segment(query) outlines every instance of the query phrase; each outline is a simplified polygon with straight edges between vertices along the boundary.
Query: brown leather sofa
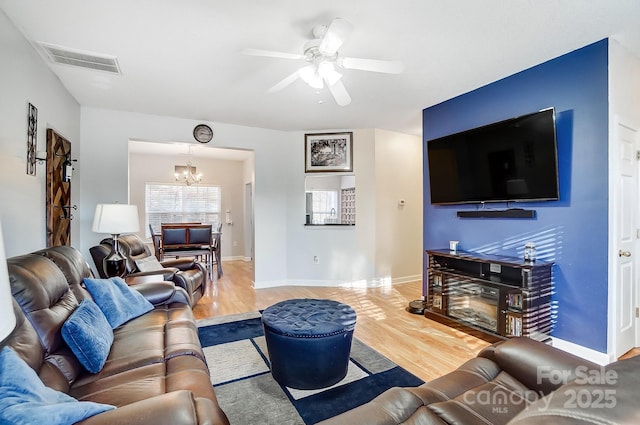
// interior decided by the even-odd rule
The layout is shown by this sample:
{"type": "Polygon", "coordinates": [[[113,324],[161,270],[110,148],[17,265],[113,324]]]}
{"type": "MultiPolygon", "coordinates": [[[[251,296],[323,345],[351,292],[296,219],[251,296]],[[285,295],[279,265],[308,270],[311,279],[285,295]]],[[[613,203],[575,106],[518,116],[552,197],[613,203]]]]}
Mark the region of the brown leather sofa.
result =
{"type": "MultiPolygon", "coordinates": [[[[126,257],[126,272],[125,277],[132,277],[154,275],[162,275],[164,280],[172,281],[178,286],[183,288],[189,296],[191,306],[195,305],[205,292],[207,279],[206,267],[190,258],[171,259],[160,262],[164,269],[145,272],[141,272],[136,264],[136,260],[147,258],[154,255],[150,248],[141,238],[134,234],[129,234],[118,237],[120,253],[126,257]]],[[[90,248],[90,253],[100,277],[107,277],[103,268],[103,259],[111,252],[113,243],[112,238],[105,238],[97,245],[90,248]]]]}
{"type": "Polygon", "coordinates": [[[317,425],[389,425],[393,424],[422,425],[525,425],[640,424],[640,356],[616,362],[604,368],[543,343],[526,338],[516,338],[492,345],[451,373],[415,388],[392,388],[366,404],[322,422],[317,425]]]}
{"type": "Polygon", "coordinates": [[[185,292],[170,282],[149,283],[133,286],[154,303],[155,308],[113,330],[114,340],[105,365],[100,372],[93,374],[86,371],[79,363],[61,336],[61,327],[81,301],[91,296],[82,285],[83,277],[94,277],[89,266],[78,251],[70,247],[55,247],[20,256],[9,258],[7,262],[18,325],[7,343],[39,376],[45,385],[68,394],[79,400],[115,405],[117,409],[98,414],[79,423],[84,425],[117,424],[214,424],[229,425],[228,419],[218,405],[190,306],[186,303],[185,292]]]}

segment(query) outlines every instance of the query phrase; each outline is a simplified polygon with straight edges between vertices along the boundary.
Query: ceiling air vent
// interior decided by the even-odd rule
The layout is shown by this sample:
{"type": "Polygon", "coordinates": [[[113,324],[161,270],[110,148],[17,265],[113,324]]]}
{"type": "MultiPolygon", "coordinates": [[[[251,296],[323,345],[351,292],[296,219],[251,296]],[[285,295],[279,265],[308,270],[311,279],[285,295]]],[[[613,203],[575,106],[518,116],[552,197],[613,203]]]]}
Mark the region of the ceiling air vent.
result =
{"type": "Polygon", "coordinates": [[[68,65],[120,74],[121,73],[115,56],[79,51],[60,46],[43,43],[38,43],[50,61],[54,63],[68,65]]]}

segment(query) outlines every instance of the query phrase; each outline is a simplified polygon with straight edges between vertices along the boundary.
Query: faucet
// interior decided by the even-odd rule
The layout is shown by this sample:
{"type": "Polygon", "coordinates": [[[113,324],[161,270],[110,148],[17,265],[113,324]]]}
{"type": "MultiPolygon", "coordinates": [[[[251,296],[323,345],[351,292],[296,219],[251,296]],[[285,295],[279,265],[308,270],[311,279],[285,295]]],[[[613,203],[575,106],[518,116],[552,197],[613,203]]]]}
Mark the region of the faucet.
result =
{"type": "Polygon", "coordinates": [[[335,208],[331,208],[330,213],[331,216],[335,216],[336,212],[335,208]]]}

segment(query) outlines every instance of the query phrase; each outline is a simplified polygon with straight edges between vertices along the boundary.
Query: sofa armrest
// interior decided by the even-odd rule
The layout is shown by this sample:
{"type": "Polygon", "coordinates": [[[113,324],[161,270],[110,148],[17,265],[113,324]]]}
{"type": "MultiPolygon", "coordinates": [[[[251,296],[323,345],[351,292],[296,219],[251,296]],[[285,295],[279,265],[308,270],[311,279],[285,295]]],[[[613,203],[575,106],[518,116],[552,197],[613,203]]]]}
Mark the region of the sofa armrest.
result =
{"type": "Polygon", "coordinates": [[[128,277],[154,276],[158,275],[157,276],[162,279],[157,280],[171,281],[176,273],[180,270],[174,267],[166,267],[159,270],[155,270],[144,272],[136,272],[125,275],[128,277]]]}
{"type": "Polygon", "coordinates": [[[78,423],[82,425],[184,425],[202,425],[206,424],[219,425],[229,425],[228,421],[220,409],[215,406],[211,400],[199,398],[195,399],[191,392],[184,390],[164,394],[130,404],[96,415],[78,423]]]}
{"type": "Polygon", "coordinates": [[[546,394],[557,389],[562,385],[573,381],[576,377],[589,371],[599,369],[599,365],[544,343],[527,338],[522,337],[508,340],[488,347],[481,351],[478,355],[490,359],[497,363],[501,369],[507,372],[531,389],[546,394]]]}
{"type": "Polygon", "coordinates": [[[189,296],[183,288],[176,286],[173,282],[163,281],[159,281],[157,282],[149,282],[136,284],[132,284],[131,288],[136,290],[142,294],[145,298],[155,306],[173,303],[180,303],[190,305],[189,296]]]}
{"type": "Polygon", "coordinates": [[[194,258],[188,257],[184,257],[180,258],[177,258],[164,260],[160,263],[166,268],[175,268],[181,271],[189,270],[197,267],[197,264],[194,258]]]}
{"type": "Polygon", "coordinates": [[[370,402],[318,423],[317,425],[392,425],[405,424],[446,425],[446,423],[435,414],[424,406],[422,399],[414,393],[412,388],[403,388],[395,387],[388,390],[375,398],[370,402]]]}

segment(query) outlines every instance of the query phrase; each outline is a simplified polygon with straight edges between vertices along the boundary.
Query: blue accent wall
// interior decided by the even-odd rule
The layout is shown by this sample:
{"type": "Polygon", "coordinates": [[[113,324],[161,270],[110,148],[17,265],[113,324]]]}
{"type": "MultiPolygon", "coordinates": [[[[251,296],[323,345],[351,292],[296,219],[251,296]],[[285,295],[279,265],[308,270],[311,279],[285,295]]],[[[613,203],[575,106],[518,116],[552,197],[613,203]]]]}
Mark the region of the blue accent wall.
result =
{"type": "MultiPolygon", "coordinates": [[[[525,241],[536,242],[538,258],[555,262],[554,273],[555,293],[552,298],[558,311],[553,336],[602,352],[607,353],[608,259],[608,40],[603,40],[423,110],[424,162],[424,249],[447,248],[449,240],[460,240],[460,249],[522,257],[525,241]],[[476,209],[477,205],[431,206],[425,141],[554,106],[556,113],[560,200],[512,204],[508,206],[537,210],[536,219],[457,218],[457,210],[476,209]]],[[[487,204],[485,208],[507,208],[506,204],[487,204]]]]}

